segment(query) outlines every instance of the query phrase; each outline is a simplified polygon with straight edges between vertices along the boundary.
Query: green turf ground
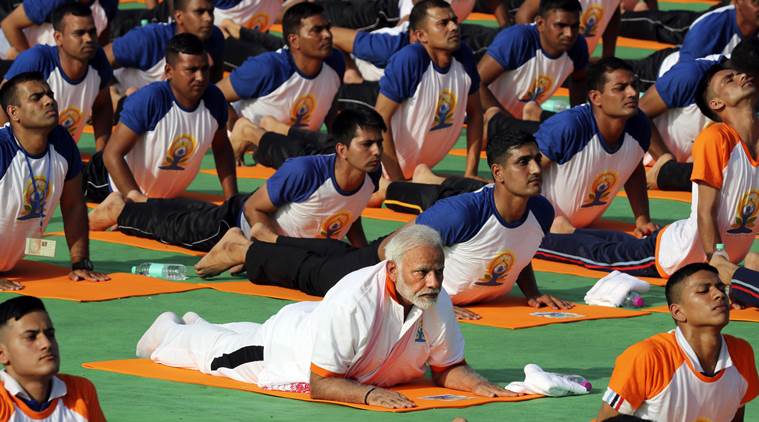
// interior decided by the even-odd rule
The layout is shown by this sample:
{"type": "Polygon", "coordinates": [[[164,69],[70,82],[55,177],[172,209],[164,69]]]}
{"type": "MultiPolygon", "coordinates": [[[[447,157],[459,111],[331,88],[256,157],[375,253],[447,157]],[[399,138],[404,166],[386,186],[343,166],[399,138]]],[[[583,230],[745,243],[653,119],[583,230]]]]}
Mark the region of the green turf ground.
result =
{"type": "MultiPolygon", "coordinates": [[[[595,416],[616,356],[631,343],[673,327],[670,317],[660,314],[621,320],[601,320],[514,330],[461,325],[467,344],[467,361],[491,380],[501,383],[523,379],[522,368],[526,363],[536,363],[548,370],[583,374],[594,384],[593,392],[586,396],[554,399],[549,398],[520,403],[499,403],[457,410],[435,410],[393,416],[332,405],[307,403],[230,390],[152,380],[83,369],[80,364],[87,361],[127,358],[133,357],[135,344],[159,311],[170,310],[180,313],[193,309],[215,322],[248,321],[262,322],[288,302],[271,299],[236,295],[207,290],[86,304],[55,300],[45,300],[55,323],[61,348],[63,372],[87,376],[96,384],[105,414],[113,421],[199,421],[218,420],[241,421],[260,420],[327,421],[360,419],[366,421],[441,421],[464,415],[471,421],[510,420],[587,421],[595,416]]],[[[194,264],[195,258],[91,241],[92,257],[101,271],[128,271],[131,266],[146,261],[194,264]]],[[[538,282],[542,290],[574,301],[580,301],[595,279],[538,272],[538,282]]],[[[689,205],[670,201],[651,200],[652,215],[658,222],[665,223],[688,216],[689,205]]],[[[756,323],[734,322],[724,331],[744,338],[759,347],[759,336],[756,323]]],[[[400,224],[364,218],[368,238],[374,238],[390,231],[400,224]]],[[[627,200],[617,198],[606,213],[607,217],[632,221],[632,216],[627,200]]],[[[200,174],[190,190],[221,193],[216,177],[200,174]]],[[[462,171],[464,163],[463,157],[448,157],[436,168],[445,171],[462,171]]],[[[663,289],[655,287],[645,296],[649,305],[664,304],[663,289]]],[[[67,266],[68,256],[61,237],[56,257],[52,262],[67,266]]],[[[759,404],[753,403],[747,406],[747,420],[757,420],[759,404]]],[[[85,153],[94,151],[91,136],[85,136],[80,145],[85,153]]],[[[59,212],[49,226],[48,231],[62,231],[62,224],[59,212]]],[[[241,190],[250,190],[259,185],[260,181],[240,180],[241,190]]],[[[204,168],[214,168],[210,155],[203,163],[204,168]]],[[[464,147],[463,133],[456,147],[464,147]]],[[[201,279],[194,277],[187,281],[196,284],[201,279]]],[[[13,295],[0,293],[0,300],[13,295]]],[[[486,175],[487,169],[483,162],[481,172],[486,175]]],[[[231,279],[226,275],[218,280],[231,279]]]]}

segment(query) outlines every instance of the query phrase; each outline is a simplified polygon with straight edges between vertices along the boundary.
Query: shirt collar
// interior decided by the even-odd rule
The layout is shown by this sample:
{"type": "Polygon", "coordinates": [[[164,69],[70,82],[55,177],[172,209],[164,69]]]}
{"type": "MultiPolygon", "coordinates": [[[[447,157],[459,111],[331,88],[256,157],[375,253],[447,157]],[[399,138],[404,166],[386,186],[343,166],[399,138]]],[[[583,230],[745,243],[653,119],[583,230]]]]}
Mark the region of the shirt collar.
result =
{"type": "MultiPolygon", "coordinates": [[[[33,400],[18,382],[15,378],[14,378],[3,369],[0,373],[0,378],[4,384],[4,388],[12,395],[27,400],[33,400]]],[[[52,381],[52,387],[49,395],[48,402],[58,398],[64,397],[67,393],[66,384],[61,379],[56,376],[53,376],[52,381]]]]}
{"type": "MultiPolygon", "coordinates": [[[[675,333],[675,338],[679,347],[691,363],[692,368],[696,371],[703,374],[704,370],[695,352],[690,345],[679,327],[676,327],[674,331],[675,333]]],[[[714,371],[715,374],[729,367],[733,366],[727,347],[726,342],[721,335],[721,346],[718,358],[714,371]]]]}

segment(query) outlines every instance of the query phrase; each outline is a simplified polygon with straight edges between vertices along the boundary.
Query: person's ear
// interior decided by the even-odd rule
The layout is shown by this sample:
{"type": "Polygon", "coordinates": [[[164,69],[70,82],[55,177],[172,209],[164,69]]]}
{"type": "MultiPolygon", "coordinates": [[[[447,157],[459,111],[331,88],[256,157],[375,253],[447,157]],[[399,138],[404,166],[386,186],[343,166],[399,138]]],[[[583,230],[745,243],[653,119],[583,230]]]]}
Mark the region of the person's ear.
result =
{"type": "Polygon", "coordinates": [[[395,283],[397,280],[397,265],[394,261],[390,260],[388,260],[386,264],[386,271],[389,279],[393,281],[395,283]]]}
{"type": "Polygon", "coordinates": [[[589,89],[591,90],[588,90],[588,99],[591,104],[598,106],[600,106],[601,102],[601,92],[597,90],[593,89],[589,89]]]}
{"type": "Polygon", "coordinates": [[[61,31],[57,31],[56,29],[53,34],[55,43],[59,48],[62,44],[62,41],[63,35],[61,31]]]}
{"type": "Polygon", "coordinates": [[[169,80],[172,78],[173,74],[173,68],[167,61],[164,68],[164,76],[165,80],[169,80]]]}
{"type": "Polygon", "coordinates": [[[347,157],[349,146],[346,145],[338,141],[335,145],[335,149],[336,153],[339,158],[344,159],[347,157]]]}
{"type": "Polygon", "coordinates": [[[491,170],[493,177],[494,181],[497,183],[503,183],[505,180],[503,172],[503,168],[499,163],[495,163],[491,165],[491,170]]]}
{"type": "Polygon", "coordinates": [[[678,322],[684,323],[687,322],[687,316],[684,311],[684,309],[678,304],[674,303],[669,306],[669,310],[673,319],[678,322]]]}
{"type": "Polygon", "coordinates": [[[0,364],[2,364],[6,367],[10,362],[10,358],[8,354],[6,345],[2,343],[0,343],[0,364]]]}

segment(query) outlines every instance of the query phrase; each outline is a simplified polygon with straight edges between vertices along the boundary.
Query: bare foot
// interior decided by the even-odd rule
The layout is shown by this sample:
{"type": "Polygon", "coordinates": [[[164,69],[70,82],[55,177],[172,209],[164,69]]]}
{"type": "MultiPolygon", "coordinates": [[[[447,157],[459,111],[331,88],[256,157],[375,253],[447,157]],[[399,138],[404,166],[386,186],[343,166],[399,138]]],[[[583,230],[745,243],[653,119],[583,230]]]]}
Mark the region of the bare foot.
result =
{"type": "Polygon", "coordinates": [[[288,135],[289,130],[290,126],[272,117],[267,115],[262,117],[260,121],[260,127],[264,130],[268,132],[273,132],[278,133],[282,135],[288,135]]]}
{"type": "Polygon", "coordinates": [[[11,291],[20,290],[24,288],[24,287],[21,283],[9,280],[2,278],[0,278],[0,290],[11,291]]]}
{"type": "Polygon", "coordinates": [[[457,320],[477,320],[482,319],[480,315],[465,308],[457,306],[454,306],[453,309],[457,320]]]}
{"type": "Polygon", "coordinates": [[[276,243],[278,235],[268,227],[262,223],[258,222],[251,227],[251,237],[257,240],[269,243],[276,243]]]}
{"type": "Polygon", "coordinates": [[[244,263],[247,250],[251,243],[245,237],[240,229],[235,227],[228,230],[222,238],[194,267],[198,275],[205,278],[215,276],[231,268],[244,263]]]}
{"type": "Polygon", "coordinates": [[[115,225],[125,205],[125,201],[121,193],[117,192],[113,192],[107,196],[105,200],[89,213],[88,217],[89,221],[89,230],[94,231],[103,231],[115,225]]]}
{"type": "Polygon", "coordinates": [[[575,228],[565,217],[561,216],[557,216],[554,220],[551,227],[550,232],[554,234],[570,234],[575,232],[575,228]]]}
{"type": "Polygon", "coordinates": [[[229,139],[232,146],[236,163],[238,166],[245,165],[244,155],[247,151],[255,149],[258,144],[258,142],[265,132],[264,130],[258,127],[245,118],[239,118],[235,123],[229,139]]]}
{"type": "Polygon", "coordinates": [[[759,271],[759,253],[753,252],[749,252],[747,256],[744,259],[744,267],[751,270],[758,271],[759,271]]]}
{"type": "Polygon", "coordinates": [[[720,279],[726,284],[730,284],[732,280],[733,276],[735,272],[739,267],[731,262],[722,255],[720,254],[714,254],[710,260],[709,264],[718,269],[720,279]]]}
{"type": "Polygon", "coordinates": [[[647,185],[648,189],[658,189],[658,185],[657,181],[659,172],[664,165],[668,162],[675,159],[670,153],[665,153],[657,159],[653,166],[646,170],[646,177],[647,185]]]}
{"type": "Polygon", "coordinates": [[[523,108],[522,115],[523,120],[527,121],[531,121],[540,122],[541,118],[542,110],[539,104],[535,101],[530,101],[525,104],[523,108]]]}
{"type": "Polygon", "coordinates": [[[431,169],[425,164],[420,164],[415,167],[414,172],[412,177],[412,181],[416,183],[431,184],[440,185],[446,179],[433,173],[431,169]]]}
{"type": "Polygon", "coordinates": [[[360,72],[356,69],[350,68],[346,68],[343,79],[343,84],[360,84],[364,82],[363,78],[360,72]]]}

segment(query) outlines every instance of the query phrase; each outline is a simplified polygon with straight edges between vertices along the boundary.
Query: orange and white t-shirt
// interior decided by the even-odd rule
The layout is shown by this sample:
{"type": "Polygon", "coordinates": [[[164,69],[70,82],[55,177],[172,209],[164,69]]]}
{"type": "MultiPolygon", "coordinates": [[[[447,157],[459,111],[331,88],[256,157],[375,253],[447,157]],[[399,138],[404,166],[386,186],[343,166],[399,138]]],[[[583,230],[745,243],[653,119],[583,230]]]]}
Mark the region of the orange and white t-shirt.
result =
{"type": "Polygon", "coordinates": [[[723,123],[717,123],[703,130],[696,139],[692,151],[693,158],[692,185],[692,200],[691,213],[688,219],[677,221],[668,226],[661,232],[657,251],[657,263],[661,272],[668,275],[687,264],[695,262],[705,262],[706,257],[699,235],[697,220],[698,200],[698,184],[705,184],[719,190],[716,227],[731,261],[736,264],[743,260],[749,251],[759,227],[756,223],[759,212],[759,161],[753,159],[749,153],[748,148],[734,129],[723,123]]]}
{"type": "Polygon", "coordinates": [[[759,379],[757,375],[753,351],[749,343],[744,340],[725,334],[713,376],[705,375],[696,355],[679,328],[666,333],[661,333],[633,345],[626,350],[617,358],[612,376],[602,400],[622,414],[630,414],[645,419],[659,421],[730,421],[739,409],[759,394],[759,379]]]}
{"type": "Polygon", "coordinates": [[[69,375],[60,374],[53,377],[52,385],[49,397],[50,404],[42,411],[33,411],[24,401],[31,399],[17,381],[4,370],[0,372],[0,381],[3,387],[0,391],[0,422],[13,421],[86,422],[93,422],[106,421],[101,410],[94,385],[85,378],[69,375]]]}

